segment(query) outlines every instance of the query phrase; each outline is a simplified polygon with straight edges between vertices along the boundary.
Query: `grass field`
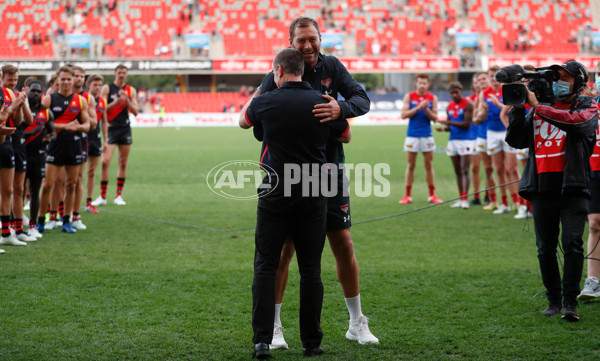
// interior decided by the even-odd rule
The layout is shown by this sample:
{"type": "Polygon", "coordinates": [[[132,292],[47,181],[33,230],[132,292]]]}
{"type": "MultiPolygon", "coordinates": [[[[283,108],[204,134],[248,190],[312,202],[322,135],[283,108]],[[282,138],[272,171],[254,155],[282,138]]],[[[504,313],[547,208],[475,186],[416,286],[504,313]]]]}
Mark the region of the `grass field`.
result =
{"type": "MultiPolygon", "coordinates": [[[[105,206],[99,215],[82,214],[88,229],[71,236],[49,230],[40,241],[23,248],[3,247],[7,252],[0,257],[0,360],[243,360],[251,358],[251,291],[254,241],[253,230],[221,232],[203,230],[198,227],[227,230],[254,226],[257,201],[237,201],[218,197],[208,189],[205,178],[209,170],[221,162],[239,159],[258,160],[259,146],[249,132],[234,128],[134,129],[134,141],[124,193],[127,207],[105,206]]],[[[543,288],[537,262],[532,221],[516,220],[510,215],[493,215],[478,208],[452,210],[446,204],[406,215],[353,226],[352,232],[360,268],[363,311],[369,318],[371,330],[380,340],[380,346],[362,346],[345,339],[348,317],[331,252],[326,245],[323,258],[324,305],[322,317],[324,360],[599,360],[600,305],[597,301],[580,304],[581,323],[570,324],[557,317],[548,320],[539,313],[546,305],[543,288]]],[[[421,157],[418,164],[411,206],[397,205],[404,192],[404,127],[354,127],[352,143],[346,147],[347,162],[390,163],[392,192],[389,198],[351,198],[354,223],[426,206],[427,191],[421,157]]],[[[302,355],[298,326],[298,272],[293,261],[281,316],[290,350],[272,352],[275,360],[299,360],[302,355]]],[[[434,161],[438,196],[446,200],[456,197],[455,179],[448,157],[438,153],[434,161]]],[[[114,194],[116,173],[113,166],[108,194],[114,194]]],[[[438,147],[446,144],[447,134],[436,134],[438,147]]]]}

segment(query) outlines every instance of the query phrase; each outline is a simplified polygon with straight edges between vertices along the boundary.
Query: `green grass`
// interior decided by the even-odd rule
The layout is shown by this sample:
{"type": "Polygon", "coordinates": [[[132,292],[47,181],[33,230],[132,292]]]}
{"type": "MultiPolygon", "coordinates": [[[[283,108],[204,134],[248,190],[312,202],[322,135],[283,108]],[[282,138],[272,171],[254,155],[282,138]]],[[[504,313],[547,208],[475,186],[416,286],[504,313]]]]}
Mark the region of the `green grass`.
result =
{"type": "MultiPolygon", "coordinates": [[[[208,232],[191,226],[231,229],[254,226],[257,201],[232,201],[217,196],[208,189],[204,178],[212,167],[227,160],[258,158],[259,146],[248,132],[236,128],[134,129],[134,140],[124,197],[128,203],[126,207],[106,206],[99,215],[82,215],[89,229],[70,236],[56,231],[45,232],[43,240],[24,248],[2,247],[8,252],[0,257],[0,360],[249,360],[251,352],[251,295],[254,231],[208,232]],[[156,221],[178,222],[179,226],[156,221]]],[[[406,215],[354,226],[352,232],[360,268],[362,306],[381,345],[361,346],[344,338],[348,317],[330,249],[326,246],[323,259],[324,304],[322,317],[324,360],[599,360],[600,346],[598,339],[599,303],[591,302],[580,304],[581,323],[571,324],[556,318],[546,319],[539,312],[547,305],[543,295],[533,297],[543,290],[537,262],[532,221],[516,221],[511,215],[495,216],[480,209],[454,210],[446,204],[406,215]]],[[[404,127],[354,127],[352,143],[345,148],[348,162],[390,163],[392,192],[389,198],[352,198],[352,215],[355,222],[426,206],[427,189],[421,156],[417,167],[412,206],[397,205],[404,192],[404,127]]],[[[302,355],[298,326],[298,272],[293,261],[282,316],[290,349],[271,352],[276,360],[300,360],[302,355]]],[[[437,194],[444,199],[454,198],[457,192],[450,160],[443,154],[436,154],[435,163],[437,194]]],[[[109,196],[115,191],[116,167],[112,167],[109,196]]],[[[445,145],[447,134],[436,134],[438,146],[445,145]]]]}

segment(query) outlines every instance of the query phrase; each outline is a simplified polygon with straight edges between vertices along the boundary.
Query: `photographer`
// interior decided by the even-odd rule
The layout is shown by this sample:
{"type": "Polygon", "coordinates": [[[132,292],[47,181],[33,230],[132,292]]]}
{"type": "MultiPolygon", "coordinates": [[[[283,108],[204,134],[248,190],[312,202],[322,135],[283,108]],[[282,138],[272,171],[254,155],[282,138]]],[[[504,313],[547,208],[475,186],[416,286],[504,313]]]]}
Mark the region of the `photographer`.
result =
{"type": "Polygon", "coordinates": [[[526,115],[524,105],[516,105],[509,113],[509,123],[506,140],[512,146],[518,149],[528,147],[533,160],[527,162],[519,186],[519,194],[532,202],[532,207],[540,269],[549,305],[542,313],[549,317],[562,312],[562,318],[572,322],[578,322],[577,299],[583,264],[583,237],[590,193],[590,169],[589,158],[592,153],[598,121],[598,109],[593,99],[579,94],[588,79],[588,73],[584,66],[577,62],[572,61],[562,65],[554,65],[549,68],[556,72],[552,86],[554,98],[551,104],[539,103],[534,94],[527,89],[527,103],[534,108],[526,115]],[[561,224],[562,228],[561,240],[564,253],[564,269],[562,283],[556,254],[561,224]]]}

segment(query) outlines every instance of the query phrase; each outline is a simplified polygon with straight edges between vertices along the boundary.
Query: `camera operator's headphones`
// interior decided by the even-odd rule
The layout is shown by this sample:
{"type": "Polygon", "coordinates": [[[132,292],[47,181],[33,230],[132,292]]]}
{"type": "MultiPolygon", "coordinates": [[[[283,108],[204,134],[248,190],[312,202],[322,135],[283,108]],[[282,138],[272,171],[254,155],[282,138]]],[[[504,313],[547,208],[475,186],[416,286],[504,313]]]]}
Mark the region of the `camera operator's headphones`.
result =
{"type": "Polygon", "coordinates": [[[582,90],[585,86],[589,79],[589,73],[586,68],[585,66],[584,66],[580,63],[576,61],[569,61],[571,62],[567,62],[567,64],[571,64],[575,66],[576,66],[579,71],[579,74],[575,75],[574,74],[575,79],[574,86],[574,93],[577,93],[582,90]]]}
{"type": "Polygon", "coordinates": [[[553,65],[549,67],[554,70],[562,69],[574,77],[573,91],[569,94],[578,94],[585,86],[589,79],[589,74],[586,68],[580,63],[576,61],[572,60],[560,65],[553,65]]]}

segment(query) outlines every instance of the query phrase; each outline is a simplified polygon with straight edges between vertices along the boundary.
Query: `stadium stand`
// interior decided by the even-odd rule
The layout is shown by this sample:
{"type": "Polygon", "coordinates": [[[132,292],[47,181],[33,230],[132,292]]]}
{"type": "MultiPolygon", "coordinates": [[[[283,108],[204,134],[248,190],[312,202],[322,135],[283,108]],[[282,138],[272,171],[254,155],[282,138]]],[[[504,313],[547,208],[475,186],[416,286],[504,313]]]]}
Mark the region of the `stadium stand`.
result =
{"type": "Polygon", "coordinates": [[[493,52],[499,54],[515,52],[515,42],[519,51],[533,51],[551,54],[577,53],[579,49],[576,39],[583,25],[590,23],[590,0],[558,1],[526,0],[517,2],[505,0],[408,0],[401,2],[390,0],[252,0],[213,0],[203,1],[169,0],[165,1],[151,0],[87,1],[9,0],[0,2],[0,18],[6,30],[0,49],[3,58],[45,59],[69,56],[63,33],[76,31],[92,35],[91,56],[143,58],[171,58],[185,55],[183,35],[188,31],[201,31],[210,33],[222,40],[224,57],[270,56],[288,45],[288,25],[293,18],[301,14],[317,18],[323,30],[336,29],[345,32],[349,44],[356,44],[356,54],[372,56],[421,54],[428,55],[443,53],[443,42],[448,29],[459,29],[476,31],[490,36],[493,52]],[[39,33],[40,40],[33,45],[32,36],[39,33]],[[457,9],[456,4],[466,4],[465,9],[457,9]]]}

